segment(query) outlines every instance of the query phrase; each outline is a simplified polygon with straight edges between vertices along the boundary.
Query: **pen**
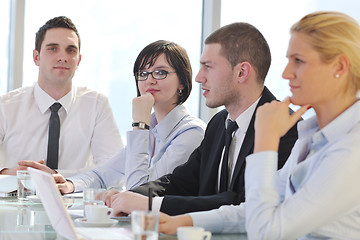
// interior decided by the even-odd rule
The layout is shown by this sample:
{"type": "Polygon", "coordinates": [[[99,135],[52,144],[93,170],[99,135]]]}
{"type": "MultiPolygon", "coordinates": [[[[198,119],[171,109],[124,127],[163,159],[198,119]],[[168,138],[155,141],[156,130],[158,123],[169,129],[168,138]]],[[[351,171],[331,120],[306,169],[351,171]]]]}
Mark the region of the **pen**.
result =
{"type": "Polygon", "coordinates": [[[152,211],[152,189],[153,188],[149,187],[148,192],[148,202],[149,200],[148,205],[148,211],[152,211]]]}

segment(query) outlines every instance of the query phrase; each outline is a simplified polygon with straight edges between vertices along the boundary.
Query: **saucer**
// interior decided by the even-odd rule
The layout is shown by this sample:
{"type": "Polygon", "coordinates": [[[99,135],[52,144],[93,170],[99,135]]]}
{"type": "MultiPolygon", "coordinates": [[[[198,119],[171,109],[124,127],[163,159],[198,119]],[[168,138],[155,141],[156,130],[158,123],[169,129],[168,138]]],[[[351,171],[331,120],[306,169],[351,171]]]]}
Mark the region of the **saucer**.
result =
{"type": "Polygon", "coordinates": [[[27,200],[28,199],[33,202],[36,203],[41,203],[41,201],[39,197],[35,195],[30,195],[32,196],[27,196],[27,200]]]}
{"type": "Polygon", "coordinates": [[[77,218],[76,220],[75,218],[75,223],[84,227],[108,227],[113,226],[113,225],[118,223],[118,221],[113,219],[109,219],[105,222],[98,222],[100,223],[92,222],[88,222],[86,218],[77,218]]]}
{"type": "Polygon", "coordinates": [[[121,222],[130,222],[131,221],[131,217],[129,216],[122,216],[114,217],[114,216],[110,218],[118,221],[121,222]]]}

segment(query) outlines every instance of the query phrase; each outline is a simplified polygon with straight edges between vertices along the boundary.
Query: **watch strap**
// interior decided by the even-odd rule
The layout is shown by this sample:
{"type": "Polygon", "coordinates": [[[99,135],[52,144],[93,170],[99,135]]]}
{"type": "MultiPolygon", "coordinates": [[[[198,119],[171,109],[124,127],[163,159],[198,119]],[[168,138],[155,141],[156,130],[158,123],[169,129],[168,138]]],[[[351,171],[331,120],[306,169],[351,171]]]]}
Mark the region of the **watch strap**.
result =
{"type": "Polygon", "coordinates": [[[149,130],[150,126],[143,122],[133,122],[132,125],[132,127],[138,127],[140,129],[145,129],[149,130]]]}

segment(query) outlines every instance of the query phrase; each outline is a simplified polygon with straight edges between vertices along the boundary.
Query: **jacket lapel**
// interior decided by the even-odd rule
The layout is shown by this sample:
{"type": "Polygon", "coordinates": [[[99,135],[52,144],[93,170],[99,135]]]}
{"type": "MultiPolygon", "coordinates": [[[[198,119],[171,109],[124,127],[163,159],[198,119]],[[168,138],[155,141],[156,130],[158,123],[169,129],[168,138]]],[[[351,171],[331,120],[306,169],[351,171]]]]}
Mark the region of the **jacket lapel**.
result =
{"type": "Polygon", "coordinates": [[[245,164],[245,160],[246,156],[247,156],[253,152],[254,144],[254,126],[255,116],[257,108],[267,102],[269,102],[276,99],[274,95],[265,87],[262,93],[262,96],[259,101],[256,107],[250,122],[243,142],[241,147],[235,167],[233,175],[231,181],[230,190],[232,190],[236,181],[238,181],[239,174],[243,165],[245,164]]]}
{"type": "MultiPolygon", "coordinates": [[[[225,142],[224,138],[225,136],[225,130],[224,121],[220,122],[219,126],[213,136],[217,138],[218,138],[218,140],[213,142],[214,144],[210,147],[216,150],[215,154],[212,154],[208,156],[210,160],[206,162],[209,166],[205,167],[211,171],[206,174],[207,178],[205,186],[209,187],[208,191],[214,192],[213,191],[217,192],[218,173],[221,157],[225,142]],[[215,189],[213,188],[215,185],[215,189]]],[[[212,152],[211,148],[208,152],[212,152]]]]}

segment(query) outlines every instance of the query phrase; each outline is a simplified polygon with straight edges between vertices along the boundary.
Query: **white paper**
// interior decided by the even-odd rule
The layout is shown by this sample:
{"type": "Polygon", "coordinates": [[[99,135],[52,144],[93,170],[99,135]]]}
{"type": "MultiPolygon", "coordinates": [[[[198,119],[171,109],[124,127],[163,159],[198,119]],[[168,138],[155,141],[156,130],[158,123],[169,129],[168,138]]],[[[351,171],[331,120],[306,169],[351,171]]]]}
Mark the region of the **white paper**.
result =
{"type": "Polygon", "coordinates": [[[17,190],[17,176],[9,175],[0,175],[0,192],[2,192],[6,193],[11,192],[17,190]]]}

